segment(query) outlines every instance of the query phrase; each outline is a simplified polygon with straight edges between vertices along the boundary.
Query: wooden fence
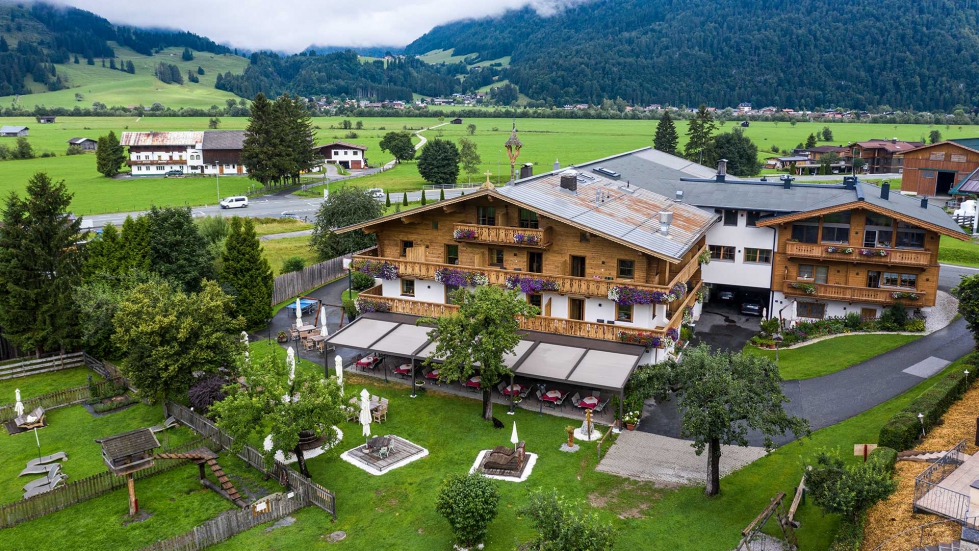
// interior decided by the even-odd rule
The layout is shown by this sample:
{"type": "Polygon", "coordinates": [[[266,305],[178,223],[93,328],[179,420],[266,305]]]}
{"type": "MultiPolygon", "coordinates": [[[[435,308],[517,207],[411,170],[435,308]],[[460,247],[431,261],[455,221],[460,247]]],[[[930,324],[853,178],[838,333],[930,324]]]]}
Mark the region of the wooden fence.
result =
{"type": "MultiPolygon", "coordinates": [[[[263,455],[253,447],[246,445],[236,455],[255,469],[259,470],[280,481],[285,480],[287,484],[297,495],[331,514],[334,518],[336,517],[335,498],[334,494],[311,480],[306,478],[283,463],[275,461],[271,469],[267,469],[265,465],[263,455]]],[[[200,434],[211,439],[215,444],[225,449],[231,449],[234,440],[207,419],[172,401],[167,401],[166,406],[166,414],[175,418],[200,434]]]]}
{"type": "MultiPolygon", "coordinates": [[[[0,505],[0,530],[53,513],[74,505],[106,494],[117,489],[127,487],[126,477],[115,475],[108,471],[101,473],[63,485],[51,491],[20,501],[0,505]]],[[[153,466],[135,473],[134,479],[141,480],[187,464],[191,460],[156,460],[153,466]]],[[[208,438],[202,437],[190,442],[164,450],[165,453],[179,453],[202,447],[218,449],[208,438]]]]}
{"type": "Polygon", "coordinates": [[[130,391],[137,392],[137,390],[125,376],[119,368],[106,360],[99,360],[85,353],[84,360],[86,366],[106,379],[111,379],[121,381],[130,391]]]}
{"type": "Polygon", "coordinates": [[[142,548],[142,551],[195,551],[217,544],[258,525],[280,519],[311,504],[298,495],[289,498],[281,494],[275,494],[260,502],[267,505],[264,511],[256,512],[253,507],[248,509],[227,511],[185,533],[142,548]]]}
{"type": "Polygon", "coordinates": [[[48,358],[38,359],[27,359],[0,364],[0,380],[5,380],[37,374],[84,366],[83,352],[69,354],[54,356],[48,358]]]}
{"type": "Polygon", "coordinates": [[[342,264],[344,258],[350,258],[354,254],[360,254],[375,247],[371,247],[342,257],[337,257],[305,268],[301,271],[283,274],[275,278],[272,302],[273,306],[291,298],[294,298],[302,294],[339,278],[346,274],[342,264]]]}
{"type": "MultiPolygon", "coordinates": [[[[92,389],[86,385],[56,391],[37,397],[22,400],[25,413],[29,412],[40,406],[46,410],[79,404],[92,398],[92,389]]],[[[106,394],[114,385],[123,384],[125,380],[116,379],[93,382],[97,395],[106,394]]],[[[0,405],[0,424],[16,418],[15,403],[0,405]]]]}

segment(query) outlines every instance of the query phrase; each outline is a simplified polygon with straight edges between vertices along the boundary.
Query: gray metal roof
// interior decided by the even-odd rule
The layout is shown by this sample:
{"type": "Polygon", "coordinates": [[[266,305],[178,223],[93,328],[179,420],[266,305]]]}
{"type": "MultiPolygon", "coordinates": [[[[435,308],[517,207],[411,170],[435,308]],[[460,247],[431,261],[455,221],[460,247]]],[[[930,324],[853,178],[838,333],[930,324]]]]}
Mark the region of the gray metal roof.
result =
{"type": "Polygon", "coordinates": [[[9,126],[5,125],[5,126],[0,127],[0,133],[11,133],[23,131],[29,128],[25,126],[9,126]]]}
{"type": "Polygon", "coordinates": [[[224,130],[212,131],[204,131],[203,135],[202,150],[242,150],[245,138],[245,131],[241,130],[224,130]]]}
{"type": "Polygon", "coordinates": [[[932,205],[921,209],[919,197],[905,196],[893,188],[887,200],[880,199],[880,187],[859,181],[855,189],[846,189],[840,184],[793,184],[786,189],[781,181],[739,180],[722,182],[710,181],[681,181],[681,178],[714,179],[717,171],[650,148],[646,148],[610,158],[579,165],[576,169],[587,173],[598,166],[619,172],[623,182],[675,199],[677,190],[683,192],[683,201],[698,207],[763,211],[786,214],[826,208],[858,201],[861,194],[867,202],[911,218],[918,219],[957,232],[962,231],[941,207],[932,205]]]}

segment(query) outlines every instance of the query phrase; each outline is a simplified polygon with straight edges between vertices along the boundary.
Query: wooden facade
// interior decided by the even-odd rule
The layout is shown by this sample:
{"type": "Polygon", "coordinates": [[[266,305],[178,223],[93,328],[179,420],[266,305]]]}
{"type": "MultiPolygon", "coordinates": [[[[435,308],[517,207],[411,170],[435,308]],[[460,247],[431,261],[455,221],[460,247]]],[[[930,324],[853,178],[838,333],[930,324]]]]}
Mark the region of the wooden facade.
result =
{"type": "Polygon", "coordinates": [[[979,168],[979,151],[950,141],[917,148],[904,154],[904,167],[900,190],[926,196],[941,196],[948,195],[951,188],[962,181],[969,174],[979,168]]]}

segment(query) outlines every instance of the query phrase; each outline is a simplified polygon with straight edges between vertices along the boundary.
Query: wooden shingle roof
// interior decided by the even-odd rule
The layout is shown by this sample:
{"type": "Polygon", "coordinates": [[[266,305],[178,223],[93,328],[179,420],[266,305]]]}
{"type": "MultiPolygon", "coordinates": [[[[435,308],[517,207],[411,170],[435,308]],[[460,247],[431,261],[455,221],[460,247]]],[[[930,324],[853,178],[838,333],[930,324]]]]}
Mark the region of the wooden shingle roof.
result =
{"type": "Polygon", "coordinates": [[[107,459],[114,461],[126,457],[143,453],[154,449],[161,446],[151,429],[148,428],[143,428],[108,437],[101,441],[103,454],[107,459]]]}

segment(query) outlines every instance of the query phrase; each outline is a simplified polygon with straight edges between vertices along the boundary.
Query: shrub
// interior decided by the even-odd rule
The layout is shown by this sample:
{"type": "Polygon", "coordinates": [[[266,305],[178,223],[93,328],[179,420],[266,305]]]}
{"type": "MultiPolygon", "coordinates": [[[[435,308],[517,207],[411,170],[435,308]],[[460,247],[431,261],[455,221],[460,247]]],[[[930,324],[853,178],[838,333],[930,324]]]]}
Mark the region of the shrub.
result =
{"type": "Polygon", "coordinates": [[[73,144],[67,148],[66,155],[70,156],[74,155],[83,154],[84,152],[80,145],[73,144]]]}
{"type": "Polygon", "coordinates": [[[495,483],[475,471],[466,475],[454,474],[445,478],[436,498],[436,511],[448,521],[455,537],[463,546],[470,547],[481,542],[486,536],[488,525],[496,516],[499,496],[495,483]]]}
{"type": "Polygon", "coordinates": [[[558,495],[555,489],[545,493],[539,489],[530,495],[530,503],[519,512],[530,517],[537,532],[537,536],[532,544],[532,549],[605,551],[611,549],[616,538],[616,532],[610,523],[603,523],[595,512],[585,513],[580,502],[567,501],[558,495]]]}
{"type": "Polygon", "coordinates": [[[917,318],[908,321],[904,326],[904,330],[910,332],[924,332],[926,327],[925,320],[917,318]]]}
{"type": "Polygon", "coordinates": [[[772,317],[764,320],[760,323],[760,327],[762,331],[765,335],[773,335],[779,332],[780,326],[780,320],[776,317],[772,317]]]}
{"type": "Polygon", "coordinates": [[[879,445],[892,448],[899,451],[910,449],[924,429],[926,431],[936,424],[951,405],[961,397],[968,388],[969,384],[964,373],[956,372],[944,377],[911,402],[901,411],[896,414],[881,428],[878,439],[879,445]],[[924,414],[922,421],[917,418],[918,413],[924,414]]]}
{"type": "Polygon", "coordinates": [[[127,395],[124,400],[110,402],[103,404],[95,404],[92,409],[96,413],[102,413],[124,407],[139,402],[136,398],[127,395]]]}
{"type": "Polygon", "coordinates": [[[361,292],[375,286],[375,278],[369,275],[361,272],[352,272],[351,284],[354,291],[361,292]]]}
{"type": "Polygon", "coordinates": [[[859,313],[853,312],[848,312],[844,318],[844,325],[848,330],[855,331],[860,329],[863,321],[859,313]]]}
{"type": "Polygon", "coordinates": [[[868,457],[868,462],[872,462],[883,468],[889,473],[893,473],[897,459],[898,452],[892,448],[879,446],[872,451],[871,451],[868,457]]]}
{"type": "Polygon", "coordinates": [[[890,472],[877,462],[870,462],[847,466],[835,450],[831,452],[821,450],[816,454],[814,463],[806,474],[806,486],[813,501],[827,512],[838,514],[854,522],[858,522],[860,515],[869,508],[895,491],[897,484],[891,478],[890,472]]]}
{"type": "Polygon", "coordinates": [[[287,257],[283,262],[281,272],[282,274],[293,272],[302,271],[306,266],[305,258],[298,256],[287,257]]]}
{"type": "Polygon", "coordinates": [[[904,328],[908,321],[908,314],[905,306],[898,302],[884,310],[879,320],[880,328],[885,331],[898,331],[904,328]]]}
{"type": "Polygon", "coordinates": [[[227,382],[224,378],[216,374],[211,374],[200,378],[194,385],[189,388],[188,397],[190,405],[200,412],[206,413],[213,403],[224,400],[225,394],[223,389],[227,382]]]}
{"type": "Polygon", "coordinates": [[[357,317],[358,313],[357,307],[355,301],[351,299],[347,298],[342,300],[343,309],[347,316],[351,321],[357,317]]]}

